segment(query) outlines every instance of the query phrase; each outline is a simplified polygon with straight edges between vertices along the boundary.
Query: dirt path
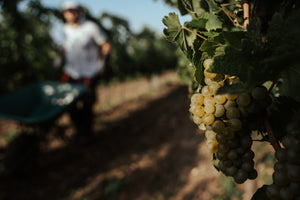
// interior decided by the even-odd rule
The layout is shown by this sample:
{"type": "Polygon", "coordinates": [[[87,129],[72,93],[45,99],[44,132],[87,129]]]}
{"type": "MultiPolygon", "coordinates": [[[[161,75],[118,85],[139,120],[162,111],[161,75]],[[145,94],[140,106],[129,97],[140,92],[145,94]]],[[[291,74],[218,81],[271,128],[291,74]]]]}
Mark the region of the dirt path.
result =
{"type": "MultiPolygon", "coordinates": [[[[124,95],[124,85],[116,85],[110,88],[100,88],[99,97],[102,104],[95,107],[95,136],[90,143],[76,143],[51,136],[51,143],[40,153],[37,167],[22,177],[0,177],[0,199],[7,200],[13,199],[20,200],[143,200],[210,200],[212,194],[221,192],[218,178],[219,174],[210,163],[211,155],[206,149],[204,136],[190,120],[188,111],[189,103],[187,87],[180,84],[174,72],[170,72],[152,82],[142,79],[126,85],[126,95],[124,95]]],[[[65,133],[68,137],[68,131],[72,136],[72,126],[65,115],[59,122],[67,126],[65,133]]]]}

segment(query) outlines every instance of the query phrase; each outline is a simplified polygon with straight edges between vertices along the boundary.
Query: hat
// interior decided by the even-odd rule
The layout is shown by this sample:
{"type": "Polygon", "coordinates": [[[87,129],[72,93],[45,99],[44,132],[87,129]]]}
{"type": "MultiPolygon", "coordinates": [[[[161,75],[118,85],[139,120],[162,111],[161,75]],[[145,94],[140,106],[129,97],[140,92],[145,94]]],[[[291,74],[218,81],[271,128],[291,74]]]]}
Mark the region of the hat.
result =
{"type": "Polygon", "coordinates": [[[71,1],[66,1],[68,2],[64,2],[61,7],[63,11],[70,10],[71,9],[78,10],[79,8],[79,4],[75,2],[71,1]]]}

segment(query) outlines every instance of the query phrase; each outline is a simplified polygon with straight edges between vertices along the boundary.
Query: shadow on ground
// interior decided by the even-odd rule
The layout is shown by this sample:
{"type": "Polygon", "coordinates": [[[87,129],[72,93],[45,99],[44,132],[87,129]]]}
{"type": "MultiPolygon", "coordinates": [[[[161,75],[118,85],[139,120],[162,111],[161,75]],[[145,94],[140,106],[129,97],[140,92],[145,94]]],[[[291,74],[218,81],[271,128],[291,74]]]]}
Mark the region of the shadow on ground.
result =
{"type": "MultiPolygon", "coordinates": [[[[197,134],[197,127],[190,122],[188,110],[189,104],[187,87],[179,85],[173,88],[167,95],[152,101],[145,107],[129,114],[126,118],[112,122],[102,122],[105,128],[98,132],[94,138],[88,143],[71,143],[63,148],[40,153],[37,168],[22,177],[5,177],[0,182],[0,198],[4,200],[18,199],[27,200],[44,199],[42,200],[73,199],[130,200],[175,199],[177,193],[188,184],[190,172],[203,158],[199,150],[199,146],[204,140],[203,135],[197,134]]],[[[198,190],[201,185],[197,185],[181,199],[192,199],[194,190],[198,190]]],[[[209,180],[200,184],[208,184],[209,180]]],[[[113,112],[118,112],[115,108],[113,112]]]]}

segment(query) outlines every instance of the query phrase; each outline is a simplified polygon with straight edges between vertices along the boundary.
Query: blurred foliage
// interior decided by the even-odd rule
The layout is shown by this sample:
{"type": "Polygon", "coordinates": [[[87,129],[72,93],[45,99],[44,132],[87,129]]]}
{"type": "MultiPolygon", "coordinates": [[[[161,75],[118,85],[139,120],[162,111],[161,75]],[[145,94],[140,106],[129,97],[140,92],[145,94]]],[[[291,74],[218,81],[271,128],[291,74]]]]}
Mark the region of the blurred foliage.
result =
{"type": "MultiPolygon", "coordinates": [[[[64,22],[60,8],[48,8],[42,5],[40,0],[0,0],[0,95],[13,91],[32,83],[44,80],[59,80],[61,71],[54,70],[52,66],[53,61],[58,53],[59,47],[54,41],[50,35],[50,31],[53,21],[59,21],[64,22]]],[[[140,75],[149,77],[153,74],[162,72],[163,70],[176,68],[178,59],[176,54],[177,50],[176,46],[166,41],[163,37],[146,27],[138,33],[133,33],[130,28],[130,24],[125,19],[112,15],[108,13],[104,13],[97,17],[92,16],[88,9],[83,7],[82,9],[86,18],[92,20],[98,24],[106,33],[113,47],[112,51],[107,61],[105,70],[101,75],[103,81],[108,82],[113,79],[121,80],[125,80],[128,76],[133,77],[140,75]]]]}

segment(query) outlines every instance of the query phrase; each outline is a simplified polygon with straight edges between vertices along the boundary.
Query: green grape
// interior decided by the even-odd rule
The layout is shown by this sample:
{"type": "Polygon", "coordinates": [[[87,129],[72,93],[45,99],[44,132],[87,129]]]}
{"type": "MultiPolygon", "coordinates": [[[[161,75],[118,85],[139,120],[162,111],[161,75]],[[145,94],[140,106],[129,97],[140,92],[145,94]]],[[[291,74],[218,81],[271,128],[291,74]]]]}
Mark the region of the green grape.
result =
{"type": "Polygon", "coordinates": [[[212,82],[208,85],[209,89],[210,90],[214,93],[212,94],[216,94],[217,90],[221,87],[220,86],[217,82],[212,82]]]}
{"type": "Polygon", "coordinates": [[[290,190],[289,187],[284,187],[280,189],[280,195],[281,199],[286,200],[292,200],[294,199],[294,195],[293,194],[290,190]]]}
{"type": "Polygon", "coordinates": [[[233,100],[227,100],[227,101],[224,105],[224,106],[226,110],[230,107],[236,107],[236,102],[233,100]]]}
{"type": "Polygon", "coordinates": [[[217,133],[212,130],[207,130],[206,129],[205,134],[206,139],[211,140],[215,140],[216,139],[216,135],[217,133]]]}
{"type": "Polygon", "coordinates": [[[193,122],[198,125],[200,125],[202,122],[202,118],[200,117],[195,116],[197,115],[193,115],[193,122]]]}
{"type": "Polygon", "coordinates": [[[299,165],[291,164],[288,163],[287,166],[287,172],[288,178],[292,181],[296,182],[300,182],[300,167],[299,165]]]}
{"type": "Polygon", "coordinates": [[[248,177],[248,173],[243,170],[238,170],[238,172],[234,175],[234,179],[236,183],[240,184],[244,183],[247,179],[248,177]]]}
{"type": "Polygon", "coordinates": [[[239,95],[238,96],[236,100],[237,105],[238,103],[238,106],[245,107],[249,105],[251,101],[251,96],[247,93],[243,93],[239,95]]]}
{"type": "Polygon", "coordinates": [[[253,99],[257,100],[261,100],[265,99],[268,94],[268,91],[266,87],[262,86],[257,86],[259,87],[255,87],[251,92],[251,97],[252,95],[253,99]]]}
{"type": "Polygon", "coordinates": [[[232,101],[236,99],[238,96],[237,94],[226,94],[226,97],[227,99],[232,101]]]}
{"type": "Polygon", "coordinates": [[[212,153],[216,153],[218,150],[218,142],[214,140],[208,140],[206,143],[208,150],[212,153]]]}
{"type": "Polygon", "coordinates": [[[281,162],[285,162],[287,159],[286,151],[284,149],[280,149],[276,151],[275,154],[276,159],[281,162]]]}
{"type": "Polygon", "coordinates": [[[215,117],[222,117],[225,113],[225,107],[222,105],[216,104],[215,107],[215,114],[214,112],[215,117]]]}
{"type": "Polygon", "coordinates": [[[234,150],[232,149],[228,151],[227,155],[228,159],[232,160],[236,160],[238,157],[238,153],[234,150]]]}
{"type": "Polygon", "coordinates": [[[276,198],[280,195],[279,191],[280,193],[280,187],[278,185],[274,184],[270,185],[266,188],[266,193],[268,197],[275,198],[276,196],[276,198]]]}
{"type": "Polygon", "coordinates": [[[202,106],[192,106],[191,108],[191,112],[198,117],[203,117],[205,113],[204,111],[204,107],[202,106]]]}
{"type": "Polygon", "coordinates": [[[272,176],[274,183],[279,186],[285,186],[289,184],[289,179],[288,179],[286,170],[282,170],[278,171],[275,171],[272,176]]]}
{"type": "Polygon", "coordinates": [[[226,101],[226,96],[221,94],[222,95],[216,95],[214,96],[215,102],[216,103],[221,105],[225,103],[226,101]]]}
{"type": "Polygon", "coordinates": [[[235,137],[235,133],[234,132],[231,128],[227,127],[222,131],[222,136],[227,139],[227,140],[232,139],[235,137]]]}
{"type": "Polygon", "coordinates": [[[214,98],[210,96],[206,96],[204,99],[204,103],[203,101],[204,105],[210,105],[214,106],[215,102],[215,99],[214,98]]]}
{"type": "Polygon", "coordinates": [[[254,164],[253,160],[249,160],[247,161],[242,163],[241,168],[242,169],[248,172],[251,172],[253,170],[254,164]]]}
{"type": "Polygon", "coordinates": [[[237,131],[241,130],[242,126],[242,122],[238,119],[229,119],[228,122],[228,127],[230,127],[233,131],[237,131]]]}
{"type": "Polygon", "coordinates": [[[222,133],[222,132],[225,128],[225,124],[220,120],[216,120],[212,125],[212,130],[213,130],[217,133],[222,133]]]}
{"type": "Polygon", "coordinates": [[[205,84],[208,85],[214,81],[210,79],[205,77],[204,80],[205,84]]]}
{"type": "Polygon", "coordinates": [[[240,112],[238,108],[234,107],[229,107],[226,111],[226,117],[229,119],[234,119],[234,118],[238,119],[240,116],[240,112]]]}
{"type": "Polygon", "coordinates": [[[210,113],[206,113],[202,118],[204,124],[207,125],[211,125],[215,120],[215,119],[214,115],[210,113]]]}
{"type": "Polygon", "coordinates": [[[214,79],[217,75],[216,73],[207,72],[207,70],[204,70],[204,75],[205,77],[210,79],[214,79]]]}
{"type": "Polygon", "coordinates": [[[229,167],[225,170],[228,175],[233,176],[237,173],[238,170],[236,166],[231,166],[229,167]]]}
{"type": "Polygon", "coordinates": [[[225,137],[224,138],[222,134],[217,134],[216,136],[216,140],[220,143],[225,143],[227,140],[225,137]]]}
{"type": "Polygon", "coordinates": [[[194,105],[200,105],[201,106],[204,102],[204,96],[203,95],[199,93],[196,93],[192,95],[191,98],[191,104],[194,105]]]}
{"type": "Polygon", "coordinates": [[[203,67],[206,69],[207,69],[212,65],[213,61],[212,59],[205,59],[203,63],[203,67]]]}
{"type": "Polygon", "coordinates": [[[240,141],[236,138],[231,138],[233,139],[229,139],[227,142],[228,146],[231,148],[238,148],[240,144],[240,141]]]}
{"type": "Polygon", "coordinates": [[[220,160],[224,160],[229,159],[227,157],[227,153],[226,152],[222,152],[218,151],[217,153],[216,151],[216,157],[220,160]]]}
{"type": "Polygon", "coordinates": [[[204,86],[201,91],[202,95],[205,96],[212,96],[214,94],[212,90],[210,90],[210,89],[208,86],[204,86]]]}
{"type": "Polygon", "coordinates": [[[211,113],[211,114],[215,112],[215,106],[213,105],[207,104],[209,105],[205,105],[204,108],[205,113],[211,113]]]}

